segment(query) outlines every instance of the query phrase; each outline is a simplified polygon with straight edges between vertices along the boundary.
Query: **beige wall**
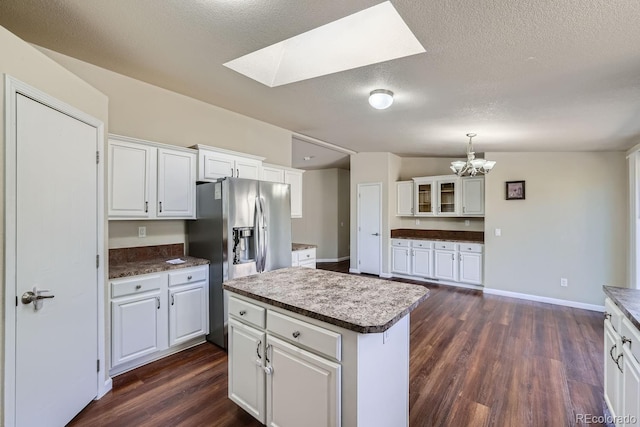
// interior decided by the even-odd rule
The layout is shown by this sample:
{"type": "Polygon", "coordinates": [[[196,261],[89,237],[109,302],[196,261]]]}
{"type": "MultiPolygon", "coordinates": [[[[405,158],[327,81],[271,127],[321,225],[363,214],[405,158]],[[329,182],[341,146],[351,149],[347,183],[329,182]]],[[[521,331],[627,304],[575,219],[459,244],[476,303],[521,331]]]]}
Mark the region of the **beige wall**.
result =
{"type": "Polygon", "coordinates": [[[331,169],[305,171],[303,177],[303,218],[292,219],[292,241],[299,243],[308,243],[317,245],[317,258],[323,260],[334,260],[348,256],[349,216],[349,172],[341,169],[331,169]]]}
{"type": "Polygon", "coordinates": [[[605,284],[625,286],[627,233],[627,169],[624,154],[616,152],[592,153],[581,152],[577,153],[488,153],[487,158],[497,161],[496,167],[486,178],[485,259],[485,287],[507,291],[598,305],[603,305],[604,297],[601,288],[605,284]],[[526,180],[526,200],[505,201],[505,181],[526,180]],[[568,278],[568,287],[560,287],[560,277],[568,278]],[[502,237],[493,236],[496,228],[501,228],[502,237]]]}
{"type": "MultiPolygon", "coordinates": [[[[0,72],[18,79],[104,122],[106,130],[108,127],[108,100],[106,96],[59,65],[43,54],[2,27],[0,29],[0,72]]],[[[3,101],[0,104],[0,137],[2,141],[2,147],[0,151],[0,200],[4,201],[4,153],[5,141],[4,118],[5,114],[3,101]]],[[[4,317],[4,302],[0,307],[0,358],[4,368],[4,317]]],[[[2,278],[2,286],[0,286],[0,300],[4,301],[5,290],[4,249],[4,243],[0,248],[0,274],[2,278]]],[[[4,419],[4,397],[0,395],[0,419],[4,419]]],[[[0,98],[4,100],[4,80],[0,86],[0,98]]],[[[0,223],[4,225],[4,206],[0,211],[0,223]]],[[[4,386],[3,370],[0,368],[0,384],[4,386]]],[[[2,228],[0,237],[4,240],[6,231],[2,228]]]]}
{"type": "MultiPolygon", "coordinates": [[[[44,48],[37,48],[109,96],[109,132],[178,146],[188,146],[203,144],[265,157],[267,162],[287,166],[291,166],[291,132],[286,130],[200,101],[93,65],[44,48]]],[[[162,221],[145,221],[148,238],[137,238],[137,222],[112,221],[109,239],[109,247],[145,246],[174,243],[185,243],[185,221],[162,221]]]]}

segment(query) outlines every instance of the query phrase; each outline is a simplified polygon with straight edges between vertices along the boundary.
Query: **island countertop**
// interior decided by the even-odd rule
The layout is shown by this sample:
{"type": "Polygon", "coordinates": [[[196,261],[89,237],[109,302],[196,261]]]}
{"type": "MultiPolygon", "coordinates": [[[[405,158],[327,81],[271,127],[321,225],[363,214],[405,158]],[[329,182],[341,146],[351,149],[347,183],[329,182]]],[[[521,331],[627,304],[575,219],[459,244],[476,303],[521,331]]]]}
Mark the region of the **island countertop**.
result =
{"type": "Polygon", "coordinates": [[[605,293],[621,310],[627,318],[636,328],[640,329],[640,290],[636,289],[623,288],[611,286],[602,286],[605,293]]]}
{"type": "Polygon", "coordinates": [[[430,291],[423,286],[301,267],[291,267],[260,274],[234,279],[224,283],[224,289],[237,294],[360,333],[377,333],[384,332],[409,313],[428,297],[430,291]]]}

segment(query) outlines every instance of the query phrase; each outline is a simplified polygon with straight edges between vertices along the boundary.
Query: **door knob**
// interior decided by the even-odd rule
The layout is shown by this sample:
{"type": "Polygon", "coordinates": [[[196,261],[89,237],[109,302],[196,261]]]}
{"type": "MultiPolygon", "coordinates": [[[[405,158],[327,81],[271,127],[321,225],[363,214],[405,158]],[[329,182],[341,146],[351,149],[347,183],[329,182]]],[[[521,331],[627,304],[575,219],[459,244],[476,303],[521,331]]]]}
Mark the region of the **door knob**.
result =
{"type": "Polygon", "coordinates": [[[378,236],[381,234],[377,233],[372,233],[373,236],[378,236]]]}
{"type": "Polygon", "coordinates": [[[21,298],[21,302],[26,305],[34,302],[34,310],[39,310],[42,306],[42,300],[54,298],[54,295],[40,295],[40,293],[47,292],[51,292],[48,290],[39,290],[35,285],[32,291],[27,291],[23,294],[21,298]]]}

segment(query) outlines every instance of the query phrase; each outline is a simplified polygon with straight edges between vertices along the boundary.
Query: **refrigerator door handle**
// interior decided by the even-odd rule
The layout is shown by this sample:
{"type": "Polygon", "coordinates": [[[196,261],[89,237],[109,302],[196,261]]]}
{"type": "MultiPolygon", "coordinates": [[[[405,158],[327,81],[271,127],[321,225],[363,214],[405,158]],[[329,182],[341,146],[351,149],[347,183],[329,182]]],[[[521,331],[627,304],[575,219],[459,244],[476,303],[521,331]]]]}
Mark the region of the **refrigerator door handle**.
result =
{"type": "Polygon", "coordinates": [[[261,272],[265,270],[266,266],[266,261],[268,249],[268,241],[267,228],[266,223],[267,225],[267,220],[264,205],[264,198],[260,197],[259,200],[260,207],[261,225],[261,236],[260,238],[262,246],[261,252],[262,262],[261,260],[262,266],[261,272]]]}
{"type": "Polygon", "coordinates": [[[254,228],[255,249],[255,253],[256,271],[261,273],[262,269],[262,259],[261,250],[262,246],[261,231],[261,216],[262,218],[261,207],[259,197],[256,197],[255,202],[254,228]]]}

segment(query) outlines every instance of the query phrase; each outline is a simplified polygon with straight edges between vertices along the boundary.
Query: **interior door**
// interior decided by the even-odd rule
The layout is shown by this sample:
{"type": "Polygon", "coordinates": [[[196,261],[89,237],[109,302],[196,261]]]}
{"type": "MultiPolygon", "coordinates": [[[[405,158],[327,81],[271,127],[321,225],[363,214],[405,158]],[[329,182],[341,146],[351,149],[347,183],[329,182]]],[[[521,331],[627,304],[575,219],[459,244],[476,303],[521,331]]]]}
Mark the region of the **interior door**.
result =
{"type": "Polygon", "coordinates": [[[380,275],[381,266],[381,184],[360,184],[358,187],[358,252],[359,272],[380,275]]]}
{"type": "Polygon", "coordinates": [[[16,294],[19,300],[16,310],[16,348],[7,351],[15,351],[15,367],[16,389],[4,391],[15,394],[15,418],[17,426],[63,426],[95,397],[98,389],[97,362],[98,347],[97,306],[97,167],[96,163],[97,129],[17,93],[16,106],[17,150],[16,169],[16,294]],[[38,301],[38,311],[34,302],[27,303],[20,298],[35,287],[45,296],[55,297],[38,301]]]}

